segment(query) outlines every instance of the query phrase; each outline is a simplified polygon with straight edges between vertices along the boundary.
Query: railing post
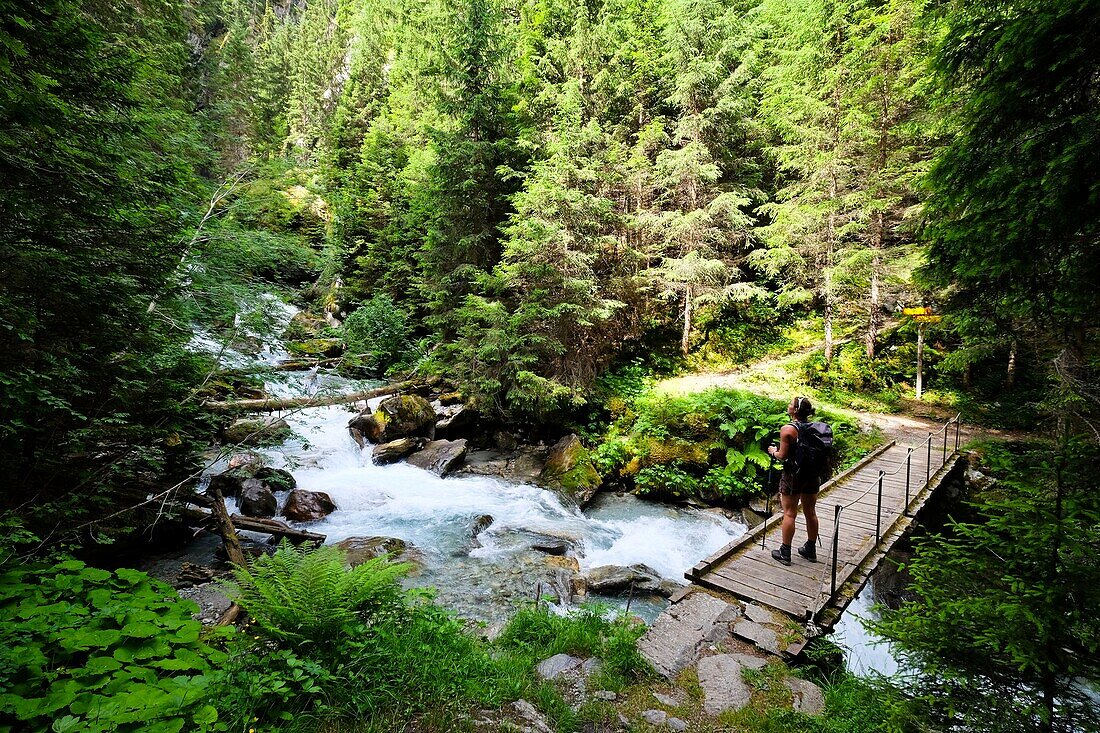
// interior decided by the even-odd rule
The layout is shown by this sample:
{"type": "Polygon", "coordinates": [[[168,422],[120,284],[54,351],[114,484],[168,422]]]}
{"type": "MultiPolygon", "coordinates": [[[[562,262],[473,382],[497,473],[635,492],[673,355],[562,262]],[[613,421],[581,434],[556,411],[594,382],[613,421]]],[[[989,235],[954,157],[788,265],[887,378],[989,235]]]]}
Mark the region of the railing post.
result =
{"type": "Polygon", "coordinates": [[[876,546],[881,540],[881,515],[882,505],[883,483],[885,472],[880,469],[878,477],[878,490],[876,516],[876,546]]]}
{"type": "Polygon", "coordinates": [[[839,523],[839,519],[842,508],[839,504],[835,506],[834,521],[834,531],[832,551],[831,574],[831,591],[830,596],[835,596],[836,590],[837,563],[838,555],[839,523]]]}
{"type": "Polygon", "coordinates": [[[944,426],[943,447],[941,465],[945,465],[946,461],[946,451],[948,439],[947,433],[948,431],[948,426],[946,425],[944,426]]]}
{"type": "Polygon", "coordinates": [[[907,450],[906,465],[905,496],[905,505],[903,510],[903,514],[908,515],[910,500],[910,483],[911,459],[913,448],[909,447],[907,450]]]}
{"type": "Polygon", "coordinates": [[[955,452],[958,452],[960,445],[960,441],[961,415],[957,415],[955,419],[955,441],[954,446],[955,452]]]}
{"type": "Polygon", "coordinates": [[[926,477],[925,486],[927,486],[930,482],[931,441],[934,433],[929,433],[926,442],[927,453],[926,456],[926,477]]]}

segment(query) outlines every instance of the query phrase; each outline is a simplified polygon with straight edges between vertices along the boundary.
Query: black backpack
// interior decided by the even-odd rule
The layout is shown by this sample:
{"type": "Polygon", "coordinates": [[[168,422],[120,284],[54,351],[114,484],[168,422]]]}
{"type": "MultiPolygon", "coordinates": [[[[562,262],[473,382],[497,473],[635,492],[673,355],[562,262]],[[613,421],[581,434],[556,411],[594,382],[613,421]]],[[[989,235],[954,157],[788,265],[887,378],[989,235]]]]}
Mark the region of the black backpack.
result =
{"type": "Polygon", "coordinates": [[[792,422],[798,434],[794,447],[790,470],[795,479],[826,479],[831,471],[831,462],[833,450],[833,431],[827,423],[821,422],[802,423],[792,422]]]}

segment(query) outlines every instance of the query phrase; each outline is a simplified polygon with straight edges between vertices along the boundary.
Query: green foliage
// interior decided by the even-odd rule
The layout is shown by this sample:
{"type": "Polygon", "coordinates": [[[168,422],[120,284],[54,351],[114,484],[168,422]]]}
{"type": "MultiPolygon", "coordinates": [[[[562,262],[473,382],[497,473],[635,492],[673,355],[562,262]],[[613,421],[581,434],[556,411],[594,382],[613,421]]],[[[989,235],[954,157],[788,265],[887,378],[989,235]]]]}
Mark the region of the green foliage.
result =
{"type": "Polygon", "coordinates": [[[52,530],[59,515],[79,519],[107,508],[124,489],[142,489],[151,474],[178,471],[183,451],[166,450],[163,441],[190,427],[190,416],[178,403],[198,377],[196,363],[180,348],[188,335],[179,327],[173,295],[173,274],[180,260],[182,230],[197,221],[194,168],[206,160],[184,91],[188,81],[187,26],[178,3],[147,13],[134,4],[101,3],[91,6],[66,0],[31,3],[3,2],[0,7],[5,22],[0,30],[0,157],[5,163],[0,192],[0,261],[4,262],[0,300],[0,465],[9,486],[2,499],[9,506],[24,505],[32,491],[40,508],[57,499],[65,504],[46,508],[52,530]],[[91,489],[74,501],[69,491],[93,477],[91,489]],[[120,466],[132,451],[136,461],[120,466]]]}
{"type": "Polygon", "coordinates": [[[191,602],[182,600],[167,586],[138,571],[123,569],[113,572],[92,568],[70,559],[50,567],[25,566],[8,568],[0,577],[0,614],[6,621],[0,628],[0,724],[28,731],[220,731],[218,712],[210,703],[216,670],[225,657],[200,641],[201,623],[190,616],[199,609],[191,602]]]}
{"type": "Polygon", "coordinates": [[[297,547],[284,540],[273,554],[260,556],[247,567],[234,568],[235,585],[232,590],[233,597],[257,622],[266,633],[277,639],[295,643],[327,644],[336,642],[354,625],[371,623],[376,614],[390,612],[400,604],[402,594],[397,581],[409,568],[405,565],[389,563],[385,558],[376,558],[350,569],[346,568],[344,551],[332,546],[323,546],[312,550],[297,547]]]}
{"type": "Polygon", "coordinates": [[[394,302],[389,295],[382,293],[374,296],[360,305],[343,323],[343,339],[353,359],[361,359],[366,366],[383,371],[401,364],[407,359],[411,348],[410,339],[413,330],[410,314],[394,302]]]}
{"type": "Polygon", "coordinates": [[[1096,706],[1084,697],[1076,679],[1100,679],[1100,631],[1093,612],[1100,600],[1100,577],[1095,560],[1100,544],[1096,520],[1100,506],[1091,477],[1100,465],[1095,447],[1068,443],[1058,446],[986,446],[984,462],[998,480],[995,489],[977,500],[974,520],[952,522],[944,532],[922,538],[908,570],[918,599],[886,614],[876,628],[897,644],[912,671],[911,690],[931,700],[948,698],[951,708],[931,707],[941,723],[965,730],[1096,730],[1096,706]]]}
{"type": "Polygon", "coordinates": [[[566,615],[555,614],[543,605],[519,610],[501,633],[497,643],[501,649],[531,665],[556,654],[565,653],[578,656],[600,658],[602,663],[598,678],[591,683],[607,689],[620,689],[630,682],[645,678],[652,673],[651,668],[637,650],[636,642],[645,631],[645,627],[624,614],[613,614],[607,609],[596,605],[584,606],[566,615]]]}

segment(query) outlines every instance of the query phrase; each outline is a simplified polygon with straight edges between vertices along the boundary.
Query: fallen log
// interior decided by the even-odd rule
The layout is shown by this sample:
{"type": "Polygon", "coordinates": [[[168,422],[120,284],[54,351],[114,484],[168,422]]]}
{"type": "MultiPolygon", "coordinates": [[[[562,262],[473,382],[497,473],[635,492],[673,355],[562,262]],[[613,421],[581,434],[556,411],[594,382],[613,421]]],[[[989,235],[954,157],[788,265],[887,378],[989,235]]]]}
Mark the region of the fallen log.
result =
{"type": "Polygon", "coordinates": [[[243,516],[233,513],[230,518],[236,529],[269,534],[278,537],[283,537],[298,542],[308,542],[323,544],[326,539],[326,535],[295,529],[280,520],[243,516]]]}
{"type": "Polygon", "coordinates": [[[257,412],[269,412],[292,409],[346,404],[393,394],[436,383],[438,379],[411,380],[363,391],[348,394],[276,399],[253,399],[222,401],[205,401],[202,406],[208,411],[221,413],[238,411],[257,412]]]}
{"type": "MultiPolygon", "coordinates": [[[[323,545],[326,539],[326,535],[295,529],[280,520],[251,517],[235,514],[227,516],[228,523],[236,530],[249,531],[268,534],[278,537],[284,537],[296,543],[309,542],[323,545]]],[[[177,507],[182,515],[199,524],[205,524],[211,521],[217,521],[213,511],[189,507],[177,507]]],[[[211,502],[208,497],[198,495],[194,497],[188,497],[187,501],[197,504],[207,506],[216,505],[216,501],[211,502]]]]}
{"type": "Polygon", "coordinates": [[[275,371],[305,371],[316,368],[333,366],[343,361],[344,357],[333,357],[331,358],[309,359],[290,359],[270,364],[265,364],[250,368],[231,368],[218,371],[218,376],[246,376],[275,371]]]}
{"type": "MultiPolygon", "coordinates": [[[[238,535],[225,506],[224,497],[215,482],[210,488],[211,513],[218,531],[221,536],[229,560],[236,567],[246,567],[247,563],[238,535]]],[[[229,625],[235,623],[241,614],[242,610],[238,604],[232,603],[216,622],[218,626],[229,625]]]]}

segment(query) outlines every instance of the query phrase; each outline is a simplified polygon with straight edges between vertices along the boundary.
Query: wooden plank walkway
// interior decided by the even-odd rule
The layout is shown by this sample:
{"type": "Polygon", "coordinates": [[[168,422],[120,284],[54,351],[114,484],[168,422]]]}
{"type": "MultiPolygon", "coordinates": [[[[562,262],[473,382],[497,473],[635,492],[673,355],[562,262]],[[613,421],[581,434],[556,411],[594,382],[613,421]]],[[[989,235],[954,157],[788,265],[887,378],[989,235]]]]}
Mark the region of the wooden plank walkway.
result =
{"type": "Polygon", "coordinates": [[[932,438],[930,453],[926,441],[910,447],[892,442],[878,449],[851,468],[826,483],[819,494],[817,505],[820,538],[816,564],[803,559],[793,550],[806,539],[805,518],[799,511],[790,567],[773,560],[770,552],[781,544],[781,512],[777,505],[773,517],[694,566],[685,576],[694,583],[782,611],[793,618],[831,627],[896,541],[905,534],[917,514],[958,463],[956,418],[932,438]],[[836,574],[834,583],[832,556],[834,530],[837,526],[836,574]],[[882,475],[881,514],[878,508],[880,471],[882,475]]]}

